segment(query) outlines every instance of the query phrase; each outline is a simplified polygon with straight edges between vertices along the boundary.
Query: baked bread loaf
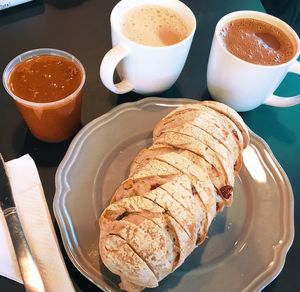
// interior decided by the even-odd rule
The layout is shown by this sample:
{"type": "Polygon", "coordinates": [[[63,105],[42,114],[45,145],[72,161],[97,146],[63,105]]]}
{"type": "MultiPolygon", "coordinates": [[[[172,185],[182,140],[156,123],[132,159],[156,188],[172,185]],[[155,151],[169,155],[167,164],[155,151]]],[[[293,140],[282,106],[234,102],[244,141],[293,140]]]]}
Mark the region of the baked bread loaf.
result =
{"type": "Polygon", "coordinates": [[[171,112],[156,125],[153,132],[153,146],[140,151],[132,162],[128,179],[122,182],[112,198],[111,204],[105,209],[100,217],[100,236],[99,247],[101,259],[108,269],[121,277],[121,289],[128,291],[140,291],[146,287],[156,287],[160,281],[180,266],[195,247],[206,239],[208,229],[213,219],[224,207],[232,205],[234,177],[240,170],[242,163],[242,152],[249,142],[249,133],[242,119],[235,111],[221,103],[210,101],[202,102],[184,105],[171,112]]]}

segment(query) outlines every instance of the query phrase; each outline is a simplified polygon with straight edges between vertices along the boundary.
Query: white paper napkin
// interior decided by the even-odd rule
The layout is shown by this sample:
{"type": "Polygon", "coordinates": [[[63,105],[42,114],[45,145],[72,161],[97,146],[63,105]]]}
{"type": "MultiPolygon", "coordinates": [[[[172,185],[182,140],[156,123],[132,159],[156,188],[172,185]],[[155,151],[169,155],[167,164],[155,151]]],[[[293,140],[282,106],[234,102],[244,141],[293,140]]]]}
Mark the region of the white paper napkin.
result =
{"type": "MultiPolygon", "coordinates": [[[[45,198],[38,172],[35,164],[33,160],[28,154],[18,159],[12,160],[6,163],[6,169],[10,180],[11,186],[19,217],[27,240],[32,253],[36,261],[44,283],[46,290],[50,292],[67,291],[74,291],[72,283],[70,279],[61,254],[45,198]]],[[[15,254],[3,213],[0,211],[0,274],[21,283],[22,281],[15,254]]]]}
{"type": "Polygon", "coordinates": [[[3,10],[9,8],[13,6],[19,5],[27,2],[31,1],[33,0],[1,0],[0,3],[0,10],[3,10]]]}

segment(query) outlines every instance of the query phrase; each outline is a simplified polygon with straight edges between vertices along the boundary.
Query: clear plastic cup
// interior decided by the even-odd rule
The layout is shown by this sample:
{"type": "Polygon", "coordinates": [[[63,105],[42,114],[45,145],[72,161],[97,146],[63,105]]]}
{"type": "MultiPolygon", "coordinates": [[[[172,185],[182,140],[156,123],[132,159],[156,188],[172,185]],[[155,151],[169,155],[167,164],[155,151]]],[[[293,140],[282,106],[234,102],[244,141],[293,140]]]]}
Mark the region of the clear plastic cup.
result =
{"type": "Polygon", "coordinates": [[[72,55],[66,52],[60,50],[48,48],[40,48],[23,53],[14,58],[6,67],[3,73],[3,81],[4,87],[9,94],[14,100],[21,114],[32,134],[40,140],[47,142],[59,142],[71,137],[79,130],[81,122],[82,89],[85,82],[86,76],[84,68],[80,61],[72,55]],[[33,102],[25,100],[17,96],[12,92],[8,83],[9,81],[10,75],[16,65],[26,60],[36,56],[41,56],[44,55],[51,55],[63,57],[75,63],[81,71],[82,79],[80,84],[76,90],[71,94],[62,99],[56,101],[43,103],[33,102]]]}

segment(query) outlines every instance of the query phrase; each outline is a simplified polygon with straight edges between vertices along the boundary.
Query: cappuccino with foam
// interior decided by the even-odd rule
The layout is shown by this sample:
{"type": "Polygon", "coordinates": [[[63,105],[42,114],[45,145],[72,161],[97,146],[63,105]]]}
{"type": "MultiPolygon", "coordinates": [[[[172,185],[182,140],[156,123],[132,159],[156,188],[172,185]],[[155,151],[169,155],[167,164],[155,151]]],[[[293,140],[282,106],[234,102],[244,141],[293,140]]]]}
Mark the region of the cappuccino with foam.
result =
{"type": "Polygon", "coordinates": [[[175,44],[183,40],[189,35],[191,30],[185,22],[177,12],[169,8],[157,5],[146,5],[144,6],[136,7],[128,12],[124,17],[122,25],[122,29],[125,36],[131,40],[140,44],[150,46],[167,46],[175,44]]]}

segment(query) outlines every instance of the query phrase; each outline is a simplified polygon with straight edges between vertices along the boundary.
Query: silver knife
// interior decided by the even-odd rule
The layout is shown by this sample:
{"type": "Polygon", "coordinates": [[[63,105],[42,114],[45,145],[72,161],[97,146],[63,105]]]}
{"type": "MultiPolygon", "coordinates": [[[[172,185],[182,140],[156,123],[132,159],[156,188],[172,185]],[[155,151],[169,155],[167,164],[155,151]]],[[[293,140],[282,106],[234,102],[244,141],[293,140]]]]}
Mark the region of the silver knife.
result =
{"type": "Polygon", "coordinates": [[[24,284],[26,291],[33,292],[39,292],[46,291],[40,274],[31,252],[24,234],[17,212],[10,185],[9,179],[7,175],[3,158],[1,154],[0,155],[0,203],[10,234],[16,255],[18,263],[24,284]]]}

